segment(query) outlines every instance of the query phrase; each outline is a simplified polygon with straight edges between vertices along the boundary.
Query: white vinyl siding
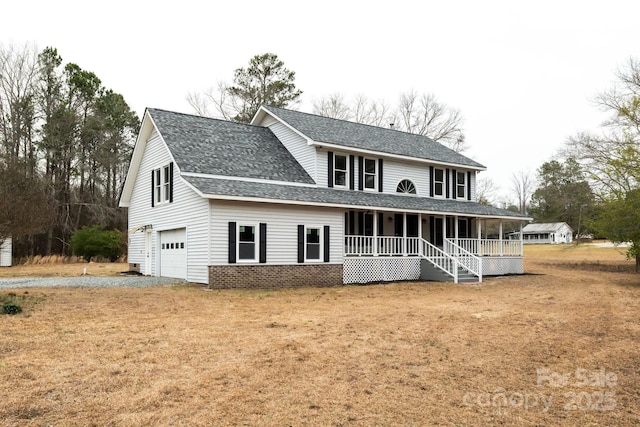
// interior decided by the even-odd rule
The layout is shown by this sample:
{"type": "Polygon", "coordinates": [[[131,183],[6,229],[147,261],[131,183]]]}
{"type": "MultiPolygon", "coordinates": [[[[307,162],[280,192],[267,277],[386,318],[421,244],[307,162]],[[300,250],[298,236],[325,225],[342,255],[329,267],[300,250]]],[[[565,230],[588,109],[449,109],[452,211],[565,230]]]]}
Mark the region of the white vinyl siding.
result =
{"type": "Polygon", "coordinates": [[[0,267],[7,267],[12,265],[12,239],[9,237],[4,240],[0,246],[0,267]]]}
{"type": "Polygon", "coordinates": [[[429,197],[429,166],[424,164],[404,162],[388,159],[384,159],[383,172],[383,191],[386,193],[396,193],[398,184],[404,179],[410,180],[414,185],[418,196],[429,197]]]}
{"type": "Polygon", "coordinates": [[[268,126],[271,130],[298,162],[317,184],[316,157],[316,150],[314,146],[307,145],[307,140],[280,122],[277,122],[268,126]]]}
{"type": "Polygon", "coordinates": [[[236,221],[237,225],[267,223],[267,265],[297,264],[297,253],[298,225],[307,225],[317,227],[322,227],[326,225],[330,226],[330,263],[342,263],[343,249],[344,212],[338,209],[311,207],[298,207],[289,205],[269,204],[211,200],[211,265],[228,265],[228,223],[236,221]]]}
{"type": "Polygon", "coordinates": [[[145,245],[145,231],[137,231],[129,235],[128,262],[140,264],[142,272],[150,271],[152,275],[160,275],[159,248],[158,231],[186,228],[188,280],[199,283],[208,283],[209,248],[208,231],[208,201],[199,196],[181,180],[179,168],[174,164],[173,196],[175,202],[151,208],[151,171],[165,166],[173,161],[164,142],[157,132],[153,132],[152,137],[148,140],[132,193],[129,210],[128,229],[132,230],[147,225],[152,225],[151,264],[150,270],[146,268],[145,245]]]}

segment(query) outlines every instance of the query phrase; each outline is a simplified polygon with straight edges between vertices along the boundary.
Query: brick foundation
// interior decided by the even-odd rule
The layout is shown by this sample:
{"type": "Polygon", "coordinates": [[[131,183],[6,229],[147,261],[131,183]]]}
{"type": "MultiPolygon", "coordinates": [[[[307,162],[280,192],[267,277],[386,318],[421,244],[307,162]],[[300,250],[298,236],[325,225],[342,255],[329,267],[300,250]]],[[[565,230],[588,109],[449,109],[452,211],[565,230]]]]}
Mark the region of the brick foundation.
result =
{"type": "Polygon", "coordinates": [[[343,266],[339,264],[315,264],[303,265],[231,265],[209,266],[209,288],[214,289],[252,288],[256,289],[275,288],[311,287],[326,287],[343,285],[343,266]]]}

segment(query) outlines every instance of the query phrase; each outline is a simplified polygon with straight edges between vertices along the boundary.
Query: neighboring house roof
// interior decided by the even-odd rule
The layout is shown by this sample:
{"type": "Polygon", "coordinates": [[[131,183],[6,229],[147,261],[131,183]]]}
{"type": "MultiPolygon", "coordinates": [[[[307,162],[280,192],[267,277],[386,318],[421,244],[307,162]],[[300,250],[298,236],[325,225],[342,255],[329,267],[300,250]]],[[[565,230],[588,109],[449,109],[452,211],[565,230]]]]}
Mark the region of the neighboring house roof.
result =
{"type": "Polygon", "coordinates": [[[269,129],[264,127],[190,115],[151,108],[147,110],[158,131],[169,148],[177,165],[182,173],[197,173],[301,183],[314,184],[313,180],[269,129]]]}
{"type": "Polygon", "coordinates": [[[260,107],[317,143],[335,144],[341,146],[433,161],[446,164],[465,166],[480,170],[486,170],[485,166],[442,145],[425,136],[403,132],[397,130],[368,125],[269,106],[260,107]]]}
{"type": "Polygon", "coordinates": [[[204,177],[184,176],[182,177],[204,196],[213,198],[269,202],[291,203],[337,207],[358,207],[368,209],[388,209],[402,211],[456,213],[466,215],[496,217],[521,220],[529,218],[525,215],[473,202],[421,197],[399,194],[342,190],[320,187],[295,186],[204,177]]]}
{"type": "Polygon", "coordinates": [[[560,231],[564,227],[568,228],[572,232],[573,232],[572,228],[565,222],[557,222],[555,223],[536,223],[528,224],[522,229],[523,233],[552,233],[560,231]]]}

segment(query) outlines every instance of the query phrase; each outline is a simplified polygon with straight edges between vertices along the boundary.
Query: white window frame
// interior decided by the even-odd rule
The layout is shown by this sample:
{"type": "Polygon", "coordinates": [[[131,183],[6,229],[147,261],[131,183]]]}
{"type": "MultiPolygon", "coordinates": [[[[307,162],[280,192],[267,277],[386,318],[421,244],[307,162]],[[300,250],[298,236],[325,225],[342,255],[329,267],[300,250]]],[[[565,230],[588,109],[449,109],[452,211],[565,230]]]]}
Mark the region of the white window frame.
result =
{"type": "Polygon", "coordinates": [[[457,198],[463,198],[463,199],[467,197],[467,176],[466,172],[462,172],[458,171],[456,173],[456,194],[457,198]],[[459,177],[462,177],[462,183],[459,182],[459,177]]]}
{"type": "Polygon", "coordinates": [[[362,176],[364,181],[363,184],[363,189],[366,191],[371,191],[378,192],[378,163],[377,159],[368,158],[364,158],[362,163],[363,167],[362,176]],[[367,172],[367,161],[373,162],[374,166],[374,173],[367,172]],[[367,187],[367,176],[373,176],[373,187],[367,187]]]}
{"type": "Polygon", "coordinates": [[[322,262],[324,258],[323,259],[324,249],[324,226],[317,226],[305,226],[304,233],[304,256],[305,262],[322,262]],[[318,258],[309,258],[308,251],[308,242],[307,238],[309,230],[318,230],[319,244],[318,258]]]}
{"type": "Polygon", "coordinates": [[[259,224],[255,223],[238,223],[236,233],[236,259],[238,263],[247,263],[258,262],[259,252],[260,237],[259,236],[259,224]],[[241,258],[241,250],[240,252],[241,243],[249,243],[247,242],[242,242],[240,238],[241,232],[241,227],[253,227],[254,231],[254,257],[250,259],[248,258],[241,258]]]}
{"type": "Polygon", "coordinates": [[[170,202],[170,186],[171,185],[170,180],[171,180],[170,173],[170,165],[166,165],[160,168],[154,169],[154,197],[155,205],[161,205],[170,202]]]}
{"type": "Polygon", "coordinates": [[[162,194],[163,192],[163,198],[165,202],[169,202],[170,198],[170,167],[171,166],[167,165],[162,168],[162,176],[163,180],[162,183],[163,189],[162,194]]]}
{"type": "Polygon", "coordinates": [[[346,189],[349,188],[349,174],[351,173],[350,169],[349,160],[349,156],[346,154],[337,153],[333,153],[334,158],[333,159],[333,181],[334,187],[346,189]],[[337,159],[338,155],[345,158],[345,169],[339,169],[337,166],[337,159]],[[336,175],[340,172],[345,174],[345,184],[341,185],[337,184],[336,175]]]}
{"type": "Polygon", "coordinates": [[[163,203],[162,192],[162,173],[161,168],[159,168],[154,170],[154,200],[156,205],[162,204],[163,203]]]}
{"type": "Polygon", "coordinates": [[[446,173],[445,169],[435,168],[434,167],[434,172],[433,177],[434,181],[433,183],[434,197],[445,197],[446,193],[445,184],[446,186],[446,178],[445,173],[446,173]],[[441,171],[442,175],[442,181],[438,181],[436,177],[437,177],[438,171],[441,171]],[[437,188],[437,184],[441,184],[441,193],[438,193],[437,188]]]}

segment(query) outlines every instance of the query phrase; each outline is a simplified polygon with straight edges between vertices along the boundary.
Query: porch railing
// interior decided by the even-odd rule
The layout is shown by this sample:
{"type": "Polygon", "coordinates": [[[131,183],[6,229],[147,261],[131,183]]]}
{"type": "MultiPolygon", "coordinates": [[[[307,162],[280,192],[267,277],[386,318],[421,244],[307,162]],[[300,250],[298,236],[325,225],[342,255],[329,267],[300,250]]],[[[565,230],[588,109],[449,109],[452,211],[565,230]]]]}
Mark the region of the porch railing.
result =
{"type": "Polygon", "coordinates": [[[479,282],[482,282],[482,258],[475,255],[453,241],[445,238],[444,241],[444,252],[451,255],[456,258],[462,267],[479,278],[479,282]]]}
{"type": "Polygon", "coordinates": [[[435,266],[447,274],[453,277],[454,283],[458,283],[459,262],[456,258],[448,254],[439,248],[433,245],[429,242],[423,239],[420,239],[421,247],[421,255],[435,266]]]}
{"type": "Polygon", "coordinates": [[[372,236],[345,236],[345,255],[358,255],[356,256],[371,255],[375,256],[380,255],[385,256],[403,255],[407,256],[411,255],[420,256],[420,238],[416,237],[407,237],[407,238],[391,236],[379,236],[375,238],[372,236]]]}
{"type": "Polygon", "coordinates": [[[452,241],[455,242],[466,251],[479,256],[523,256],[523,250],[521,240],[482,239],[466,238],[452,239],[452,241]]]}

